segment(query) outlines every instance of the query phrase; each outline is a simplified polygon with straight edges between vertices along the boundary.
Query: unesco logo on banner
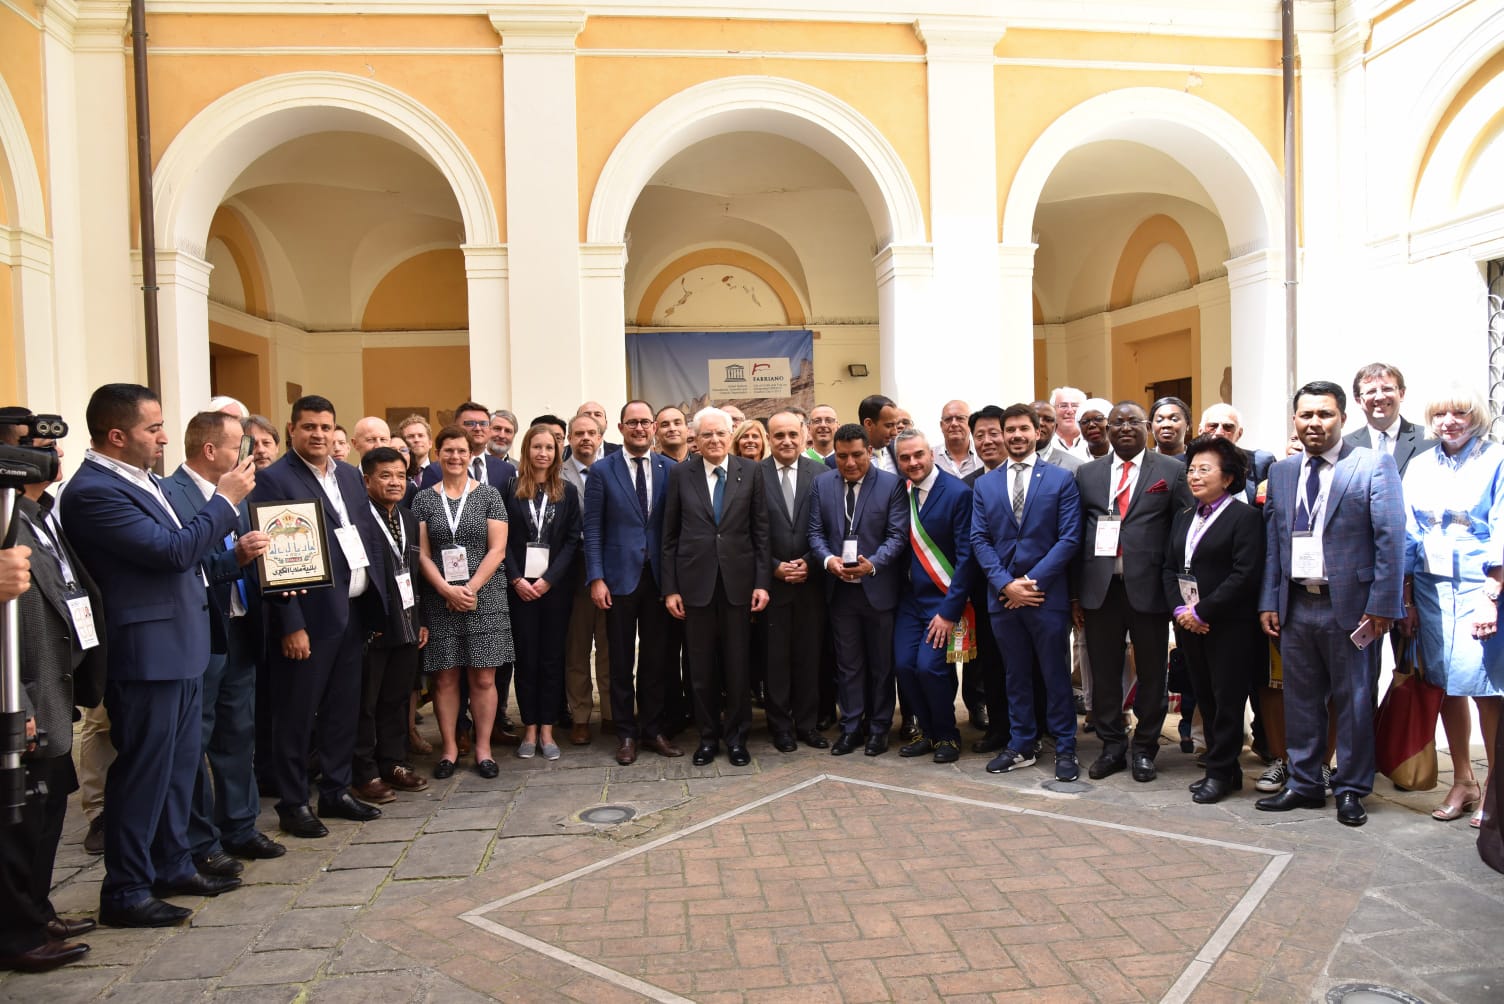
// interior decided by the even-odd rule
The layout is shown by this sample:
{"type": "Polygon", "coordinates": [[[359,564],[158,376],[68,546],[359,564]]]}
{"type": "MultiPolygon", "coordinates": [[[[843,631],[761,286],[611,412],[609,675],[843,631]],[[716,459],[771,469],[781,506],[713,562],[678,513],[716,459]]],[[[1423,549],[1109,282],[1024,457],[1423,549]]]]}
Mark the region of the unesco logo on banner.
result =
{"type": "Polygon", "coordinates": [[[771,398],[783,398],[791,396],[792,374],[789,360],[785,357],[708,360],[709,394],[711,399],[771,398]]]}

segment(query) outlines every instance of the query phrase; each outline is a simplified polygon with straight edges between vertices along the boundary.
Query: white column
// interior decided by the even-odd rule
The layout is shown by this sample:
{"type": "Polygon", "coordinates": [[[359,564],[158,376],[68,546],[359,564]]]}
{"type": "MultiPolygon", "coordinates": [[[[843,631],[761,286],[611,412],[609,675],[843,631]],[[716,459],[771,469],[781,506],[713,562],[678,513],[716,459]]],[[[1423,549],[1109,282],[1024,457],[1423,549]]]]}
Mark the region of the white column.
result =
{"type": "Polygon", "coordinates": [[[586,19],[582,11],[509,7],[491,12],[491,23],[502,39],[508,260],[510,274],[507,299],[512,409],[527,412],[519,393],[556,411],[572,410],[582,401],[585,361],[581,325],[580,239],[574,45],[586,19]]]}
{"type": "Polygon", "coordinates": [[[998,301],[1002,310],[998,349],[1004,362],[991,388],[983,388],[983,397],[1005,407],[1011,403],[1032,401],[1034,397],[1034,369],[1033,280],[1034,260],[1037,244],[997,245],[995,253],[998,276],[998,301]]]}
{"type": "MultiPolygon", "coordinates": [[[[188,419],[206,405],[210,399],[208,321],[208,295],[211,266],[207,261],[183,251],[162,251],[157,254],[159,318],[159,339],[161,363],[161,396],[165,426],[170,440],[164,460],[165,469],[170,470],[182,459],[182,435],[188,419]]],[[[135,259],[138,280],[140,259],[137,252],[135,259]]]]}
{"type": "Polygon", "coordinates": [[[467,245],[460,247],[464,255],[468,293],[468,333],[471,399],[482,402],[493,408],[507,407],[515,411],[511,364],[508,307],[509,283],[509,251],[506,245],[467,245]]]}
{"type": "Polygon", "coordinates": [[[929,201],[934,273],[930,291],[930,313],[923,328],[904,332],[907,341],[923,331],[921,342],[933,373],[921,395],[913,385],[917,376],[900,371],[893,376],[912,387],[897,399],[925,428],[937,420],[945,400],[991,400],[1000,385],[1015,386],[1013,372],[1021,362],[1030,375],[1020,386],[1032,387],[1032,326],[1015,329],[1005,324],[998,266],[999,213],[996,150],[992,138],[996,132],[994,50],[1006,30],[1000,20],[988,18],[920,17],[915,29],[926,47],[930,182],[929,201]],[[951,359],[965,364],[934,367],[935,359],[951,359]]]}
{"type": "Polygon", "coordinates": [[[1302,339],[1323,340],[1340,329],[1347,291],[1340,275],[1345,257],[1339,243],[1343,169],[1337,109],[1336,52],[1331,31],[1300,32],[1297,37],[1300,65],[1300,96],[1299,183],[1301,195],[1301,271],[1297,294],[1297,334],[1302,339]]]}
{"type": "Polygon", "coordinates": [[[20,377],[21,404],[37,412],[57,411],[65,415],[82,415],[75,406],[84,402],[64,402],[58,392],[58,365],[52,333],[52,242],[44,235],[18,229],[10,232],[7,253],[16,294],[16,347],[20,354],[16,367],[20,377]]]}
{"type": "MultiPolygon", "coordinates": [[[[582,344],[584,348],[581,400],[596,400],[606,404],[608,412],[626,400],[628,392],[625,347],[625,270],[627,255],[626,245],[621,243],[588,243],[580,245],[581,307],[582,344]]],[[[580,402],[564,402],[559,406],[573,408],[580,402]]]]}
{"type": "MultiPolygon", "coordinates": [[[[1199,317],[1200,343],[1200,372],[1195,375],[1197,406],[1203,410],[1213,404],[1222,402],[1221,385],[1224,369],[1232,366],[1232,338],[1230,297],[1227,279],[1217,278],[1195,285],[1194,290],[1199,317]]],[[[1237,399],[1227,402],[1242,408],[1237,399]]],[[[1199,415],[1192,415],[1192,422],[1199,420],[1199,415]]],[[[1233,389],[1237,393],[1237,383],[1234,378],[1233,389]]]]}
{"type": "Polygon", "coordinates": [[[950,391],[965,359],[950,360],[946,352],[937,349],[931,306],[930,288],[934,270],[932,250],[929,245],[889,245],[874,257],[879,306],[879,350],[878,371],[881,392],[911,412],[917,424],[929,429],[946,400],[958,396],[950,391]]]}
{"type": "MultiPolygon", "coordinates": [[[[1287,358],[1284,324],[1283,254],[1265,249],[1226,262],[1231,320],[1232,395],[1242,414],[1247,441],[1269,450],[1287,440],[1290,408],[1287,398],[1287,370],[1295,363],[1287,358]]],[[[1310,378],[1296,368],[1296,384],[1310,378]]]]}

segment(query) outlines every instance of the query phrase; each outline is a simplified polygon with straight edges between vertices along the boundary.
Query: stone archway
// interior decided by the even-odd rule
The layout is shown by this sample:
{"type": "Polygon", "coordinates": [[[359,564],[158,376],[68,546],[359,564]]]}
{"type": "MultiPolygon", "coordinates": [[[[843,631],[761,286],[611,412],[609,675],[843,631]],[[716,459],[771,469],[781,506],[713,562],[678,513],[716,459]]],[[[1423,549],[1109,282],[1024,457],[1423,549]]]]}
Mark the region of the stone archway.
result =
{"type": "Polygon", "coordinates": [[[0,227],[0,257],[11,270],[14,301],[9,319],[16,366],[16,392],[35,409],[48,410],[62,407],[52,317],[52,243],[49,237],[43,191],[35,157],[18,107],[4,79],[0,77],[0,195],[7,211],[8,227],[0,227]]]}

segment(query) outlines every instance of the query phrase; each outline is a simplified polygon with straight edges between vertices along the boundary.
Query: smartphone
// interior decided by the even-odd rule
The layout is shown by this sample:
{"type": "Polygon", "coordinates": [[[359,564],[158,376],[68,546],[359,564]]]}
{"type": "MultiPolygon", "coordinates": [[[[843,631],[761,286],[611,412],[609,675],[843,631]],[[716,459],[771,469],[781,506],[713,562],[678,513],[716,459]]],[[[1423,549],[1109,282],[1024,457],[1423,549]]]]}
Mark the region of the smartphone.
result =
{"type": "Polygon", "coordinates": [[[1350,635],[1350,639],[1359,650],[1365,649],[1368,645],[1379,637],[1380,633],[1372,620],[1365,617],[1350,635]]]}
{"type": "Polygon", "coordinates": [[[248,435],[244,435],[241,437],[238,454],[237,466],[241,465],[252,456],[254,448],[254,438],[248,435]]]}

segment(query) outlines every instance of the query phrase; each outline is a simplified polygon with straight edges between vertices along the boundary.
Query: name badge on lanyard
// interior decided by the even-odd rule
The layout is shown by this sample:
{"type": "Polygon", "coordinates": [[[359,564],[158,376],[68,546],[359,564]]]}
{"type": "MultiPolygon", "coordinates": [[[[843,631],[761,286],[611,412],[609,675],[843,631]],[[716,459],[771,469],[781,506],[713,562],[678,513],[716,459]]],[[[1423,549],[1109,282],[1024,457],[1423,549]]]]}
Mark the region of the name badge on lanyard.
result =
{"type": "Polygon", "coordinates": [[[85,650],[95,647],[100,644],[91,603],[87,594],[67,598],[67,604],[74,629],[80,648],[85,650]]]}
{"type": "Polygon", "coordinates": [[[525,559],[523,577],[529,580],[535,580],[543,577],[548,567],[550,550],[547,544],[541,543],[550,513],[547,498],[540,500],[528,500],[528,506],[536,536],[535,541],[528,543],[525,550],[525,559]]]}
{"type": "MultiPolygon", "coordinates": [[[[441,550],[441,558],[444,577],[446,582],[465,582],[469,579],[468,557],[466,549],[461,546],[452,546],[441,550]]],[[[451,539],[457,541],[464,508],[473,489],[468,482],[459,500],[459,504],[451,514],[448,505],[448,501],[441,490],[439,494],[444,503],[446,521],[451,531],[451,539]]]]}
{"type": "Polygon", "coordinates": [[[1324,565],[1324,557],[1320,539],[1309,533],[1293,533],[1291,540],[1291,577],[1295,579],[1325,578],[1324,565]]]}
{"type": "Polygon", "coordinates": [[[1195,577],[1188,574],[1181,574],[1177,576],[1180,594],[1184,605],[1190,607],[1196,606],[1199,601],[1199,587],[1195,577]]]}
{"type": "Polygon", "coordinates": [[[339,527],[333,530],[350,569],[354,570],[368,567],[370,563],[364,544],[359,535],[358,528],[352,525],[339,527]]]}
{"type": "Polygon", "coordinates": [[[402,605],[403,610],[411,609],[415,604],[415,597],[410,571],[404,571],[395,575],[395,579],[402,605]]]}
{"type": "Polygon", "coordinates": [[[1103,557],[1114,557],[1118,554],[1121,529],[1121,520],[1115,516],[1104,515],[1097,520],[1094,546],[1094,556],[1103,557]]]}
{"type": "Polygon", "coordinates": [[[842,549],[842,562],[845,567],[852,567],[858,565],[859,561],[858,539],[855,537],[847,537],[843,540],[842,549]]]}
{"type": "Polygon", "coordinates": [[[1423,540],[1426,570],[1429,574],[1440,577],[1451,578],[1453,573],[1454,557],[1454,545],[1443,528],[1438,526],[1424,535],[1423,540]]]}

